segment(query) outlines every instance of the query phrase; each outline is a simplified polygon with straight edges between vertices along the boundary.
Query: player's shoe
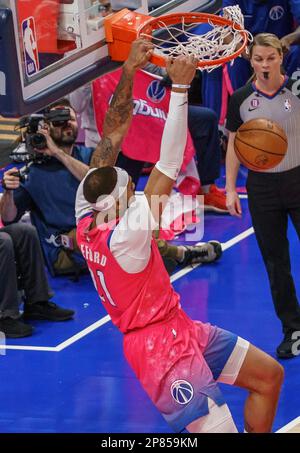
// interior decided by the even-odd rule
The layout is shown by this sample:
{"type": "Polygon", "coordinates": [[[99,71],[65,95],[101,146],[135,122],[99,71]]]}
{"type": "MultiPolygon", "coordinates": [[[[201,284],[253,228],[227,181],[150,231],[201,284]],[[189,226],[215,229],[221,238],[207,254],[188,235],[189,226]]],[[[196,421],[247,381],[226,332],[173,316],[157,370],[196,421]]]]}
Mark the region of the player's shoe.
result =
{"type": "Polygon", "coordinates": [[[222,247],[220,242],[216,241],[210,241],[201,245],[189,246],[185,246],[186,249],[184,259],[180,264],[184,267],[188,265],[196,264],[201,263],[209,263],[213,262],[217,260],[221,257],[222,253],[222,247]]]}
{"type": "Polygon", "coordinates": [[[209,192],[204,194],[204,210],[208,211],[212,211],[225,214],[229,213],[229,212],[226,206],[226,196],[224,192],[217,188],[216,184],[212,184],[211,183],[209,192]]]}

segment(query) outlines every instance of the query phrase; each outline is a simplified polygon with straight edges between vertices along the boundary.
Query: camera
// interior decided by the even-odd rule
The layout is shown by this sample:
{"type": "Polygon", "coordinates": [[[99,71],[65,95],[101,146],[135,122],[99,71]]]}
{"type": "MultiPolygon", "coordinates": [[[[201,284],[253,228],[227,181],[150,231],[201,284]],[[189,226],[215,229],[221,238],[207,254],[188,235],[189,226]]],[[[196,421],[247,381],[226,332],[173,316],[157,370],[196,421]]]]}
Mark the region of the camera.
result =
{"type": "Polygon", "coordinates": [[[29,116],[26,116],[20,119],[18,127],[20,129],[26,128],[25,135],[25,146],[28,152],[34,154],[36,149],[41,150],[47,147],[46,139],[44,135],[38,132],[39,128],[44,122],[51,123],[55,127],[61,127],[66,125],[71,118],[70,111],[69,109],[55,109],[43,114],[33,114],[29,116]]]}
{"type": "Polygon", "coordinates": [[[51,158],[47,155],[35,150],[44,150],[47,146],[46,136],[38,132],[41,126],[45,123],[51,123],[55,127],[61,127],[66,126],[71,117],[69,109],[57,108],[46,112],[43,114],[34,114],[22,117],[16,127],[16,130],[25,129],[25,132],[23,132],[18,145],[12,152],[9,157],[15,163],[22,163],[26,165],[19,171],[17,176],[19,176],[22,182],[25,180],[28,174],[30,166],[34,163],[39,164],[46,162],[51,158]]]}

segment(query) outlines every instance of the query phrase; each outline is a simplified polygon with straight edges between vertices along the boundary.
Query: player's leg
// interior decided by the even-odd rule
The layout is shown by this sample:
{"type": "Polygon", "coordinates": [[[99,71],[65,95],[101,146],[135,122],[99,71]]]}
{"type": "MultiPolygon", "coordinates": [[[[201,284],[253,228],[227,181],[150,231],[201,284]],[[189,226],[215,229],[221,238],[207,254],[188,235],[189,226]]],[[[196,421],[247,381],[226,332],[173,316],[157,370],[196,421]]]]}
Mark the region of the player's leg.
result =
{"type": "Polygon", "coordinates": [[[245,388],[250,392],[245,405],[245,429],[254,432],[269,432],[271,429],[276,410],[279,393],[283,378],[283,370],[279,363],[262,351],[249,344],[249,342],[225,330],[216,327],[211,330],[210,337],[204,353],[205,359],[212,372],[214,379],[218,382],[245,388]]]}
{"type": "Polygon", "coordinates": [[[124,350],[125,356],[136,374],[143,387],[157,408],[175,432],[180,432],[186,428],[191,432],[237,432],[229,411],[226,405],[222,394],[203,355],[202,351],[211,330],[211,326],[193,322],[183,311],[179,310],[168,319],[128,334],[124,335],[124,350]]]}
{"type": "Polygon", "coordinates": [[[249,390],[249,394],[246,400],[244,409],[245,429],[248,432],[260,433],[261,432],[271,432],[273,421],[275,416],[281,387],[284,375],[283,367],[274,359],[262,351],[251,345],[250,345],[247,353],[238,375],[233,385],[249,390]]]}
{"type": "Polygon", "coordinates": [[[230,411],[226,403],[220,406],[219,406],[212,400],[208,397],[208,405],[209,413],[206,415],[197,419],[191,423],[186,427],[186,430],[191,433],[237,433],[238,431],[235,424],[230,411]]]}

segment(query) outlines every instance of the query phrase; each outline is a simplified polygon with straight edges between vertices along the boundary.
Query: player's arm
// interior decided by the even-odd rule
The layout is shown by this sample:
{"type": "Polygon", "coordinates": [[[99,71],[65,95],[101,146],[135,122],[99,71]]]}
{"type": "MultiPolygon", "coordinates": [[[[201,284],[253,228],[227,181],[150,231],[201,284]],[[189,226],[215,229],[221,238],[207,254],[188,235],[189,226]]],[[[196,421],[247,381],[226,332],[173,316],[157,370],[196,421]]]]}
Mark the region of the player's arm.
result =
{"type": "MultiPolygon", "coordinates": [[[[299,45],[300,43],[300,26],[297,27],[293,32],[286,35],[281,38],[281,42],[283,51],[285,53],[289,51],[291,45],[299,45]]],[[[289,0],[289,4],[291,12],[293,16],[294,21],[299,25],[300,25],[300,0],[289,0]]]]}
{"type": "Polygon", "coordinates": [[[121,144],[128,131],[131,122],[133,111],[133,101],[132,96],[134,76],[137,70],[143,67],[147,63],[151,56],[153,51],[153,44],[143,39],[139,39],[133,42],[129,56],[123,66],[121,78],[118,84],[111,103],[106,114],[103,127],[103,136],[92,156],[90,167],[114,166],[120,149],[121,144]]]}
{"type": "Polygon", "coordinates": [[[240,201],[238,195],[236,191],[236,182],[239,169],[240,163],[238,159],[234,150],[234,143],[236,132],[230,132],[229,134],[228,145],[226,155],[226,205],[231,215],[241,217],[242,212],[241,207],[240,201]]]}
{"type": "Polygon", "coordinates": [[[188,104],[187,89],[175,87],[176,85],[189,86],[195,75],[196,67],[196,61],[194,57],[179,56],[174,60],[167,60],[167,72],[172,81],[172,88],[168,116],[165,125],[162,139],[159,159],[151,173],[144,191],[148,201],[152,214],[157,222],[159,222],[160,216],[166,204],[181,167],[183,159],[187,138],[187,120],[188,104]]]}
{"type": "Polygon", "coordinates": [[[299,45],[300,43],[300,25],[295,31],[281,38],[282,49],[284,53],[287,53],[289,50],[291,45],[299,45]]]}

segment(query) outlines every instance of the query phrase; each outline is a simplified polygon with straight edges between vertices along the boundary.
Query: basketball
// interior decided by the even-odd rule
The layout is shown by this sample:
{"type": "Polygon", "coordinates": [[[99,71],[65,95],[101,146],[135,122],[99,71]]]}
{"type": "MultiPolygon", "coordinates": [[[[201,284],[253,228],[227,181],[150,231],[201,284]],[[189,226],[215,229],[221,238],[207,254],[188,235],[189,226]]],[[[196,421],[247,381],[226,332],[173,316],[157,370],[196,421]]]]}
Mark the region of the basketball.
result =
{"type": "Polygon", "coordinates": [[[256,171],[263,171],[277,166],[282,160],[287,152],[288,144],[286,133],[279,124],[271,120],[264,118],[260,118],[247,121],[237,130],[234,143],[235,152],[240,162],[249,169],[256,171]]]}

